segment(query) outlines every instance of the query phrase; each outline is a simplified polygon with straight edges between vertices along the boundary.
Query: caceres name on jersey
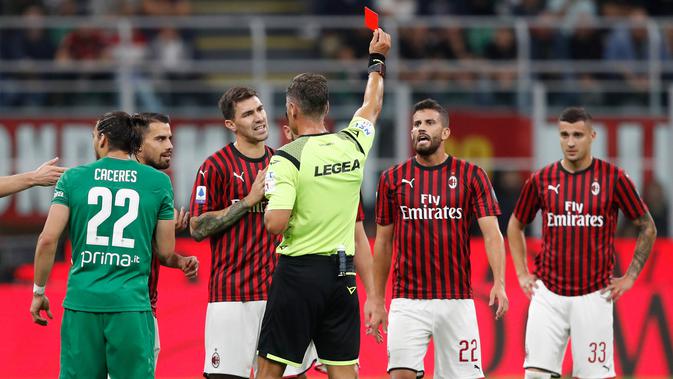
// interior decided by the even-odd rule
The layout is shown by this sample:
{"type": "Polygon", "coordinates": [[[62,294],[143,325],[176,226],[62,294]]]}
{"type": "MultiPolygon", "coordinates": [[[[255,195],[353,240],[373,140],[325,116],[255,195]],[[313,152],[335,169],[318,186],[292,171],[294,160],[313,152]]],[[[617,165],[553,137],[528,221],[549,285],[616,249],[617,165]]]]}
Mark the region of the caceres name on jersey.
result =
{"type": "Polygon", "coordinates": [[[94,179],[100,181],[120,182],[135,183],[137,180],[137,171],[133,170],[116,170],[110,169],[98,168],[94,170],[94,179]]]}

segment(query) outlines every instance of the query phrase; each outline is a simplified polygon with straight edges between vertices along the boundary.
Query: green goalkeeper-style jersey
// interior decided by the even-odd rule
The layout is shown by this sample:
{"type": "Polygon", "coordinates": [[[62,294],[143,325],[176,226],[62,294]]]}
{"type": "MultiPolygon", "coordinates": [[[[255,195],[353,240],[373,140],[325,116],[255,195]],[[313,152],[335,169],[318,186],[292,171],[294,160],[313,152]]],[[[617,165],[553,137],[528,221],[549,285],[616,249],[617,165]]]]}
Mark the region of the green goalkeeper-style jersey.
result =
{"type": "Polygon", "coordinates": [[[312,254],[332,255],[341,246],[345,247],[346,254],[354,255],[354,230],[365,161],[372,146],[375,133],[373,123],[361,117],[354,117],[348,127],[337,133],[328,133],[316,135],[304,135],[277,150],[269,164],[265,180],[265,194],[268,199],[267,210],[292,210],[288,226],[277,249],[278,253],[293,256],[312,254]]]}
{"type": "Polygon", "coordinates": [[[152,253],[152,240],[158,220],[174,220],[173,193],[169,177],[160,171],[132,160],[103,158],[95,162],[66,170],[56,185],[52,204],[60,204],[69,207],[69,233],[72,244],[72,266],[69,273],[67,292],[63,305],[66,309],[93,312],[150,311],[148,282],[152,253]]]}

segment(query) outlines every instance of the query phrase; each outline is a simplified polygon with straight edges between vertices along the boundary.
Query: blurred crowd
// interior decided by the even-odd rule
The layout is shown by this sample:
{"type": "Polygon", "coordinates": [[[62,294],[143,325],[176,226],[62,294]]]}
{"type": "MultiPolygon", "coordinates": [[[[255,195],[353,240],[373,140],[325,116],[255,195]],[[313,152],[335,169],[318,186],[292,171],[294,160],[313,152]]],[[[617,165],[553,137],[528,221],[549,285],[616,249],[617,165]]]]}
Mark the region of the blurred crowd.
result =
{"type": "MultiPolygon", "coordinates": [[[[550,88],[563,88],[560,94],[551,96],[551,104],[580,103],[588,106],[595,105],[617,106],[628,105],[645,106],[649,98],[650,81],[648,61],[653,57],[668,62],[673,50],[673,23],[661,22],[658,31],[658,46],[651,48],[647,20],[673,15],[673,0],[366,0],[284,0],[304,5],[305,12],[323,15],[361,15],[363,5],[369,5],[380,12],[383,20],[396,19],[402,25],[399,31],[400,79],[413,83],[451,88],[444,103],[515,106],[517,85],[525,79],[546,81],[550,88]],[[502,21],[504,26],[465,27],[460,25],[430,26],[408,20],[416,16],[444,16],[448,15],[488,17],[502,21]],[[512,26],[515,17],[526,17],[529,27],[524,31],[529,42],[525,48],[518,45],[522,38],[512,26]],[[596,17],[609,17],[616,21],[608,26],[596,27],[596,17]],[[529,67],[523,68],[516,63],[520,55],[531,58],[529,67]],[[573,61],[586,64],[580,69],[574,69],[562,61],[573,61]]],[[[155,105],[172,100],[159,98],[152,89],[162,84],[169,86],[174,79],[197,79],[199,73],[188,74],[190,61],[212,55],[207,50],[212,44],[198,44],[199,36],[213,37],[213,31],[179,29],[170,27],[133,29],[131,46],[121,47],[117,31],[89,25],[73,28],[45,28],[40,24],[45,15],[65,16],[90,15],[114,18],[133,16],[184,16],[203,13],[193,12],[194,4],[203,4],[209,1],[167,0],[16,0],[0,2],[0,11],[5,15],[21,15],[31,28],[0,29],[0,58],[9,61],[55,61],[63,66],[63,74],[49,79],[87,79],[108,80],[114,86],[115,75],[98,70],[86,70],[87,66],[104,67],[120,60],[130,63],[149,62],[156,65],[149,75],[135,74],[136,91],[144,104],[155,105]],[[67,72],[68,67],[77,67],[76,72],[67,72]]],[[[353,61],[366,55],[370,32],[363,28],[350,30],[325,28],[311,39],[302,39],[307,46],[308,58],[328,58],[343,62],[344,71],[332,73],[333,78],[361,80],[362,72],[351,69],[353,61]]],[[[7,91],[0,101],[5,106],[43,104],[46,95],[38,92],[29,94],[7,91]]],[[[9,79],[44,79],[44,75],[23,72],[4,75],[9,79]]],[[[93,100],[98,98],[64,96],[51,102],[93,100]]],[[[673,74],[665,71],[660,78],[666,87],[673,74]]],[[[307,32],[298,27],[295,34],[302,35],[307,32]]],[[[241,33],[224,29],[216,33],[241,33]]],[[[243,0],[227,0],[228,3],[240,2],[245,5],[243,0]]]]}

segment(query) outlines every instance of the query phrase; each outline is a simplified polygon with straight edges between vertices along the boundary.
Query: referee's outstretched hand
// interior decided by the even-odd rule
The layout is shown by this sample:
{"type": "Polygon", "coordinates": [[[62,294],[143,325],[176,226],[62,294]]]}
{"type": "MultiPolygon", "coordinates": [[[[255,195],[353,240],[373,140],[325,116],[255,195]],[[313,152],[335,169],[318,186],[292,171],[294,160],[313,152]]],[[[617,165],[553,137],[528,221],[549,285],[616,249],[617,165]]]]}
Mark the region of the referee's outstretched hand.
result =
{"type": "Polygon", "coordinates": [[[385,56],[388,52],[391,47],[391,36],[385,32],[381,28],[377,28],[373,33],[372,39],[369,46],[369,54],[381,54],[385,56]]]}

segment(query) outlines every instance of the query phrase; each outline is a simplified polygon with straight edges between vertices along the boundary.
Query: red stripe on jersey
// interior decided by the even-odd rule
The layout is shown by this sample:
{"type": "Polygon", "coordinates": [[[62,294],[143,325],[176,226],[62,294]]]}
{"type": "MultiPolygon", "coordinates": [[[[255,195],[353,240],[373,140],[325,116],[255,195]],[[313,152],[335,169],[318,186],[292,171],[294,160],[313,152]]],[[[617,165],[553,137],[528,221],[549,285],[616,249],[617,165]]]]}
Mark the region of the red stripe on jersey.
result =
{"type": "Polygon", "coordinates": [[[425,167],[418,164],[414,158],[383,172],[379,181],[376,208],[376,220],[379,225],[393,225],[393,253],[394,257],[393,276],[393,298],[434,299],[463,299],[472,297],[469,234],[470,223],[475,218],[500,215],[500,210],[489,179],[483,170],[468,162],[450,157],[444,163],[433,167],[425,167]]]}
{"type": "Polygon", "coordinates": [[[154,251],[154,245],[153,249],[150,274],[148,282],[150,302],[152,311],[156,319],[157,313],[158,287],[158,283],[160,264],[156,251],[154,251]]]}
{"type": "MultiPolygon", "coordinates": [[[[267,232],[264,226],[263,218],[266,201],[262,201],[227,230],[210,237],[211,255],[211,270],[209,282],[209,302],[232,301],[253,301],[266,299],[272,273],[276,263],[275,248],[280,239],[267,232]]],[[[206,159],[199,169],[192,192],[190,209],[193,217],[197,217],[206,212],[222,210],[245,197],[250,191],[251,186],[259,171],[267,167],[273,152],[271,148],[265,146],[265,155],[258,159],[247,158],[236,149],[233,144],[229,144],[206,159]]]]}
{"type": "Polygon", "coordinates": [[[622,210],[627,217],[633,219],[643,216],[648,212],[633,183],[621,168],[595,158],[590,167],[583,171],[572,173],[565,170],[560,162],[556,162],[532,174],[524,185],[513,215],[524,224],[530,223],[539,209],[542,213],[543,237],[542,252],[535,257],[536,274],[552,292],[565,296],[579,296],[599,290],[608,285],[614,266],[614,237],[618,222],[618,209],[622,210]]]}
{"type": "Polygon", "coordinates": [[[357,214],[356,218],[356,222],[361,222],[365,220],[365,215],[363,207],[362,198],[362,196],[360,196],[360,200],[359,201],[357,214]]]}

